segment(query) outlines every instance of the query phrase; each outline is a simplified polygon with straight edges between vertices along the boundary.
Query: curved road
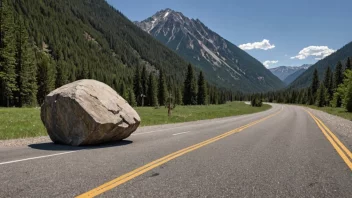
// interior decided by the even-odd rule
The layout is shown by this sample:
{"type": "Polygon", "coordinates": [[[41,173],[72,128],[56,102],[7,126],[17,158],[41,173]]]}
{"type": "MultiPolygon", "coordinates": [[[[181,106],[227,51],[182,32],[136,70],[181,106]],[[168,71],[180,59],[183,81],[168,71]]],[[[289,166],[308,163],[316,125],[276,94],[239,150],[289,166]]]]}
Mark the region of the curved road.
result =
{"type": "Polygon", "coordinates": [[[272,109],[261,113],[204,121],[141,128],[125,141],[96,147],[88,147],[78,148],[56,145],[49,143],[35,144],[19,148],[0,148],[0,197],[105,197],[334,197],[352,197],[352,155],[348,146],[351,142],[341,141],[337,132],[331,130],[319,119],[302,107],[274,104],[272,109]]]}

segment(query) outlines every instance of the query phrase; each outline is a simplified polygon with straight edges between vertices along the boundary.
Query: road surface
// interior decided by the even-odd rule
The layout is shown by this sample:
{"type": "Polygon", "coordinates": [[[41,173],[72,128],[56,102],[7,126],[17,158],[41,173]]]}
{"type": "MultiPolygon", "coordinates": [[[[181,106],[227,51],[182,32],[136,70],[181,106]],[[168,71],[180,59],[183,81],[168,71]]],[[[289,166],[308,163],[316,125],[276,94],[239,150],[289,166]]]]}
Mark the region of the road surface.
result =
{"type": "Polygon", "coordinates": [[[270,110],[255,114],[205,121],[151,127],[139,129],[127,140],[117,143],[93,147],[78,148],[47,143],[29,145],[28,147],[10,148],[0,148],[0,197],[122,197],[334,197],[352,197],[352,158],[350,144],[346,138],[340,138],[338,131],[330,131],[328,126],[308,112],[303,107],[274,104],[270,110]]]}

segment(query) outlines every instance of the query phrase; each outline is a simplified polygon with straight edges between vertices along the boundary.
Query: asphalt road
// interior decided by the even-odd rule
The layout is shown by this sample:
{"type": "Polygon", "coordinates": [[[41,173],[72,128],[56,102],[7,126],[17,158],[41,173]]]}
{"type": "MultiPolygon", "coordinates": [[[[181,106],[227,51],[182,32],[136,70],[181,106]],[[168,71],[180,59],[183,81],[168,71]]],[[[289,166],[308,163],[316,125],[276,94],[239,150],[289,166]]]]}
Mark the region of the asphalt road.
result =
{"type": "Polygon", "coordinates": [[[157,126],[139,129],[127,140],[117,143],[91,147],[78,148],[47,143],[29,145],[28,147],[12,148],[0,148],[0,197],[73,197],[77,196],[86,197],[98,196],[103,197],[333,197],[352,197],[352,156],[346,142],[339,142],[339,131],[328,131],[326,126],[313,119],[302,107],[283,105],[273,105],[272,109],[259,113],[213,120],[171,125],[157,126]],[[335,138],[331,133],[336,134],[335,138]]]}

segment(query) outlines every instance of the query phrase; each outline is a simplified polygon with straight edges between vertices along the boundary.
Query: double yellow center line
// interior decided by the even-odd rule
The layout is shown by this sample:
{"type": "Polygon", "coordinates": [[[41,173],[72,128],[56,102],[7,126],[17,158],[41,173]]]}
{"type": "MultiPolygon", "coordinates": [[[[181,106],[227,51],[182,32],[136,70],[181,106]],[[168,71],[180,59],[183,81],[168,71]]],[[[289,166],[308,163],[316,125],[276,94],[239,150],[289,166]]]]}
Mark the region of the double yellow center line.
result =
{"type": "Polygon", "coordinates": [[[335,149],[350,169],[352,170],[352,154],[344,144],[338,139],[334,133],[332,133],[330,129],[319,119],[310,112],[311,111],[306,110],[308,113],[314,120],[325,136],[335,149]]]}
{"type": "Polygon", "coordinates": [[[245,129],[264,121],[280,113],[282,109],[275,113],[261,119],[235,129],[215,137],[202,142],[183,149],[151,162],[143,166],[114,179],[106,183],[102,184],[102,185],[87,192],[76,197],[78,198],[83,198],[94,197],[114,188],[130,180],[151,170],[171,160],[190,152],[207,145],[217,141],[231,135],[239,132],[245,129]]]}

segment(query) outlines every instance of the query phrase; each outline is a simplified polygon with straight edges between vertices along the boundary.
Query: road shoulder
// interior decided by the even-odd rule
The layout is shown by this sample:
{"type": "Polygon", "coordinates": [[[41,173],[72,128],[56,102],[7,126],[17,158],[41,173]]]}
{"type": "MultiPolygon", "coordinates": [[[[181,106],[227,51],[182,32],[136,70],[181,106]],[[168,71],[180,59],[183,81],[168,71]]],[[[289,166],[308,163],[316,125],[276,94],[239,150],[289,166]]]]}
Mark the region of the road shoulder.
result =
{"type": "Polygon", "coordinates": [[[345,145],[347,147],[351,150],[352,148],[352,122],[348,120],[341,117],[337,116],[318,110],[310,108],[308,108],[310,112],[311,112],[317,117],[339,138],[345,145]]]}

